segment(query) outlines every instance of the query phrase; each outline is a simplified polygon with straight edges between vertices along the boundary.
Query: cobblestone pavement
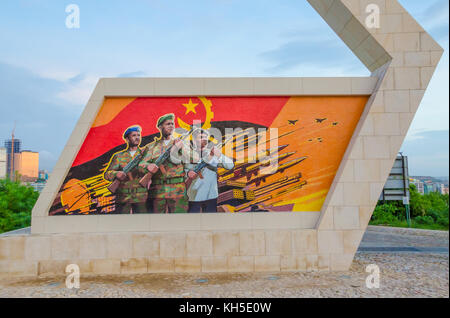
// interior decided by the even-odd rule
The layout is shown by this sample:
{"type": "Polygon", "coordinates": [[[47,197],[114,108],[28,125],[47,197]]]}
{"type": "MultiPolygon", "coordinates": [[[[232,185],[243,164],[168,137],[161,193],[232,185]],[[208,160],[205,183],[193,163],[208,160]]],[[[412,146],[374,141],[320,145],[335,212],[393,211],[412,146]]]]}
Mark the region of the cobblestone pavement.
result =
{"type": "Polygon", "coordinates": [[[179,297],[183,298],[200,297],[222,297],[226,298],[241,297],[247,298],[268,297],[402,297],[449,297],[449,288],[448,255],[436,254],[397,254],[375,253],[357,253],[350,271],[337,273],[323,272],[308,272],[304,273],[288,272],[279,273],[219,274],[172,274],[110,275],[91,277],[82,277],[79,290],[74,289],[70,290],[65,287],[65,277],[51,277],[34,279],[8,279],[0,281],[0,297],[179,297]],[[377,264],[380,269],[380,289],[368,289],[365,283],[368,274],[364,271],[368,264],[377,264]]]}
{"type": "Polygon", "coordinates": [[[363,237],[360,247],[370,247],[374,246],[381,247],[401,246],[418,247],[449,247],[449,238],[448,231],[436,231],[416,229],[380,227],[376,226],[369,226],[363,237]]]}
{"type": "MultiPolygon", "coordinates": [[[[81,277],[80,290],[65,288],[65,277],[19,278],[0,279],[0,297],[150,297],[176,297],[183,298],[206,297],[221,297],[225,298],[242,297],[246,298],[269,297],[389,297],[449,297],[449,264],[448,253],[396,253],[390,252],[376,253],[357,252],[349,272],[291,272],[234,274],[228,273],[208,274],[204,273],[188,274],[107,275],[101,276],[81,277]],[[380,288],[367,288],[365,284],[368,274],[365,267],[370,264],[377,264],[380,269],[380,288]]],[[[404,229],[396,229],[369,227],[360,246],[385,246],[448,247],[448,232],[439,232],[404,229]]]]}

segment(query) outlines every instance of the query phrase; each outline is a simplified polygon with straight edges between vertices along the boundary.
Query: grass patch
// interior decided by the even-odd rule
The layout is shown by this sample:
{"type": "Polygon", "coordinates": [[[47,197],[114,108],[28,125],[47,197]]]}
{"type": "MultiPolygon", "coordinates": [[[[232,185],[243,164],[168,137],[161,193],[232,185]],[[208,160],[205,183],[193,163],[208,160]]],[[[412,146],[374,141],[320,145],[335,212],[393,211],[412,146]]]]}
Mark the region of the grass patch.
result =
{"type": "MultiPolygon", "coordinates": [[[[411,228],[423,229],[430,230],[438,230],[449,231],[449,227],[443,226],[439,224],[423,224],[416,222],[413,219],[411,223],[411,228]]],[[[392,227],[407,228],[409,227],[406,220],[402,221],[398,220],[390,223],[386,223],[374,221],[370,220],[369,225],[389,226],[392,227]]]]}

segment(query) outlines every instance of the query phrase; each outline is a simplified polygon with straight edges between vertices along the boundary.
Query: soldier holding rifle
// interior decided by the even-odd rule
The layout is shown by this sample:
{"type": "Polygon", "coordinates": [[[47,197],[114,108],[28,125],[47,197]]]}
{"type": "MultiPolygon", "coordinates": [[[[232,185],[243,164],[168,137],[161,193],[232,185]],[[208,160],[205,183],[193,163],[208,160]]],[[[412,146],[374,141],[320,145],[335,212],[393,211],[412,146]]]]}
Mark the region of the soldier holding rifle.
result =
{"type": "Polygon", "coordinates": [[[127,143],[127,148],[120,152],[115,153],[110,162],[104,174],[105,179],[112,182],[108,188],[116,196],[115,200],[116,204],[114,213],[120,214],[139,213],[147,213],[146,203],[147,199],[147,189],[139,184],[139,181],[145,174],[139,171],[138,165],[145,153],[139,146],[141,142],[141,128],[138,126],[133,126],[124,131],[123,138],[127,143]]]}
{"type": "Polygon", "coordinates": [[[175,114],[167,114],[160,117],[157,122],[157,127],[160,131],[160,138],[148,146],[148,151],[139,165],[140,172],[146,174],[140,181],[141,185],[149,188],[149,198],[153,207],[153,213],[183,213],[187,212],[188,206],[188,200],[186,195],[185,174],[183,160],[178,154],[189,154],[189,149],[184,149],[186,148],[181,140],[172,136],[175,128],[174,122],[175,114]]]}
{"type": "MultiPolygon", "coordinates": [[[[196,154],[201,158],[201,162],[186,164],[186,171],[188,177],[186,181],[187,193],[189,200],[189,208],[188,212],[192,213],[209,212],[217,212],[218,185],[217,167],[222,167],[229,170],[234,168],[233,160],[223,155],[219,148],[209,142],[210,135],[205,129],[195,129],[192,133],[194,155],[196,154]]],[[[195,156],[192,160],[195,162],[195,156]]]]}

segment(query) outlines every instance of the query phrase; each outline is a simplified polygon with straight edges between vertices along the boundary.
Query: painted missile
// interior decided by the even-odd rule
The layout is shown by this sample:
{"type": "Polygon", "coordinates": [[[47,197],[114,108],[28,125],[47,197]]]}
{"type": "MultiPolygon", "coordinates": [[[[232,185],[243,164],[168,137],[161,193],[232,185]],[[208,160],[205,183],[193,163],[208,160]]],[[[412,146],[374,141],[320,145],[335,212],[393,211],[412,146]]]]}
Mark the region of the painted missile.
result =
{"type": "MultiPolygon", "coordinates": [[[[274,159],[274,157],[277,157],[276,155],[274,156],[266,157],[266,158],[258,163],[248,166],[246,169],[247,172],[254,170],[258,168],[262,165],[263,166],[267,166],[271,164],[271,163],[274,159]]],[[[297,152],[295,151],[293,152],[289,152],[282,154],[278,155],[277,161],[276,160],[277,163],[291,156],[297,152]]]]}
{"type": "MultiPolygon", "coordinates": [[[[272,163],[271,159],[274,157],[269,157],[263,161],[253,164],[249,164],[249,165],[245,167],[241,167],[237,169],[234,169],[233,173],[227,175],[221,176],[220,181],[231,180],[233,180],[241,178],[245,176],[247,177],[247,180],[250,180],[253,175],[257,176],[259,171],[258,169],[262,167],[268,167],[272,163]]],[[[297,152],[290,152],[279,155],[277,160],[276,163],[277,164],[281,161],[296,153],[297,152]]]]}
{"type": "MultiPolygon", "coordinates": [[[[270,139],[266,141],[266,143],[276,139],[280,139],[281,138],[289,135],[295,132],[296,131],[303,129],[303,127],[296,129],[285,133],[281,135],[270,139]]],[[[239,144],[234,146],[233,149],[235,149],[237,151],[241,151],[248,148],[248,141],[246,146],[244,142],[249,140],[245,140],[239,144]]],[[[256,133],[252,138],[256,138],[257,137],[256,133]]]]}
{"type": "Polygon", "coordinates": [[[267,186],[260,189],[256,188],[258,189],[253,190],[254,193],[256,197],[258,197],[265,194],[282,188],[299,182],[300,180],[300,178],[291,178],[287,181],[275,184],[270,184],[267,186]]]}
{"type": "Polygon", "coordinates": [[[308,158],[305,155],[304,157],[298,158],[290,161],[279,166],[277,171],[281,172],[281,173],[288,168],[294,166],[308,158]]]}
{"type": "Polygon", "coordinates": [[[277,167],[276,171],[273,171],[272,173],[259,176],[253,179],[248,181],[248,184],[255,183],[257,187],[259,186],[261,182],[265,182],[265,181],[268,177],[278,173],[281,173],[285,170],[289,168],[298,164],[307,158],[306,156],[304,157],[298,158],[290,161],[277,167]]]}
{"type": "Polygon", "coordinates": [[[270,194],[259,197],[254,200],[235,207],[235,211],[240,211],[246,208],[255,204],[256,204],[274,199],[280,196],[300,189],[305,185],[308,183],[306,181],[302,181],[302,182],[286,189],[280,191],[274,194],[270,194]]]}
{"type": "Polygon", "coordinates": [[[217,173],[221,177],[232,174],[240,169],[245,169],[242,171],[246,171],[246,167],[252,165],[254,161],[256,163],[257,159],[263,156],[274,155],[278,153],[287,147],[289,146],[287,145],[281,145],[283,146],[273,147],[271,148],[260,152],[246,159],[247,162],[235,164],[235,168],[231,170],[227,170],[223,168],[219,168],[217,173]]]}
{"type": "MultiPolygon", "coordinates": [[[[224,135],[223,138],[223,143],[225,144],[229,142],[235,142],[239,139],[245,138],[245,136],[249,136],[249,132],[253,129],[254,132],[254,128],[248,128],[237,133],[239,134],[234,135],[234,130],[232,135],[224,135]]],[[[258,134],[251,134],[250,136],[253,136],[258,134]]]]}

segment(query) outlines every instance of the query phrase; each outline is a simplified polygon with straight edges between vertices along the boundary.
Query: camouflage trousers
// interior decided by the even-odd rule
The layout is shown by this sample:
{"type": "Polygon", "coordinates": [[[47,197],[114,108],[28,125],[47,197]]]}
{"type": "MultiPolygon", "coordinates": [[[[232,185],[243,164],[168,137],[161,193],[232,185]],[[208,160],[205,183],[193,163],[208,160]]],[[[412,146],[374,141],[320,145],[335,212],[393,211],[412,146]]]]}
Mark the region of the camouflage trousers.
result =
{"type": "Polygon", "coordinates": [[[115,212],[114,210],[113,214],[130,214],[132,210],[133,215],[134,214],[143,213],[148,213],[148,211],[147,206],[145,202],[142,202],[138,203],[116,203],[115,212]]]}
{"type": "Polygon", "coordinates": [[[186,196],[178,198],[171,199],[173,198],[152,198],[153,204],[153,213],[186,213],[188,210],[188,199],[186,196]]]}

